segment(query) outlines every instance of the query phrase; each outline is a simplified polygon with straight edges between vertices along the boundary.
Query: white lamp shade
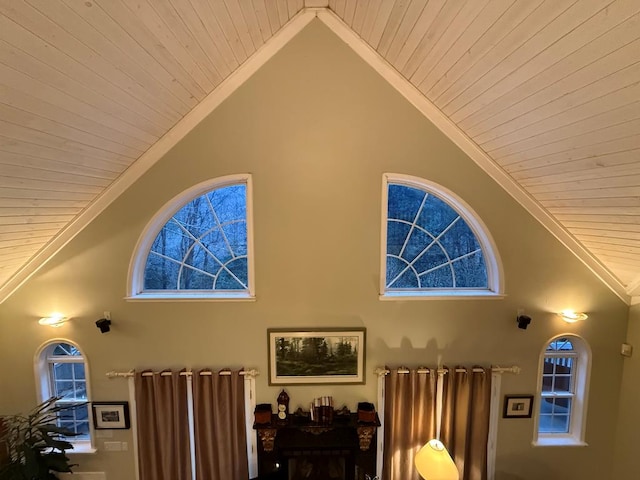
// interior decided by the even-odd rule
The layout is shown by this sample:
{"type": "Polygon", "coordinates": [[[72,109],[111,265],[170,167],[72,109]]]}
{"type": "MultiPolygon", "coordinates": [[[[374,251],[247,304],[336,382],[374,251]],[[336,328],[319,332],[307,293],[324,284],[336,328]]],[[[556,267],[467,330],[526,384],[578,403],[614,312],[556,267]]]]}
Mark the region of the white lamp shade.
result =
{"type": "Polygon", "coordinates": [[[439,440],[433,439],[423,446],[417,453],[414,460],[416,468],[421,476],[426,480],[459,480],[459,472],[453,460],[444,446],[439,440]]]}

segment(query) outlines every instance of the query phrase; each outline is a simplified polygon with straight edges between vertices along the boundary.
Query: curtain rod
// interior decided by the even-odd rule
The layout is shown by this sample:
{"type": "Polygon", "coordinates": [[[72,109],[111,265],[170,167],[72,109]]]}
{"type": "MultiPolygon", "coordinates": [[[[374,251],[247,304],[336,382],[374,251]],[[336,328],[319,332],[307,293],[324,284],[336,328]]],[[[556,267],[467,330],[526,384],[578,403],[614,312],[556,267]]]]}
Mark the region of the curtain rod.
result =
{"type": "MultiPolygon", "coordinates": [[[[134,369],[127,372],[122,372],[112,371],[105,373],[108,378],[119,378],[133,377],[135,373],[134,369]]],[[[239,375],[251,377],[259,375],[259,371],[254,369],[249,370],[243,370],[239,371],[239,375]]],[[[170,371],[163,371],[157,372],[143,371],[142,376],[153,376],[154,374],[158,374],[162,376],[168,376],[173,373],[170,371]]],[[[231,370],[220,370],[217,375],[224,376],[231,375],[231,370]]],[[[189,370],[179,372],[179,375],[184,376],[193,376],[193,372],[189,370]]],[[[210,371],[202,371],[198,374],[202,376],[212,376],[214,372],[210,371]]]]}
{"type": "MultiPolygon", "coordinates": [[[[493,366],[488,369],[493,373],[509,373],[518,374],[521,372],[521,368],[517,366],[505,367],[493,366]]],[[[426,374],[434,371],[440,374],[445,374],[454,369],[445,368],[431,369],[423,367],[418,367],[415,372],[426,374]]],[[[374,371],[377,375],[382,376],[389,374],[391,370],[384,368],[378,368],[374,371]]],[[[406,374],[410,373],[410,369],[406,367],[400,367],[396,370],[401,374],[406,374]]],[[[480,373],[486,371],[482,368],[472,368],[471,371],[476,373],[480,373]]],[[[456,368],[455,371],[461,373],[470,371],[466,368],[456,368]]]]}

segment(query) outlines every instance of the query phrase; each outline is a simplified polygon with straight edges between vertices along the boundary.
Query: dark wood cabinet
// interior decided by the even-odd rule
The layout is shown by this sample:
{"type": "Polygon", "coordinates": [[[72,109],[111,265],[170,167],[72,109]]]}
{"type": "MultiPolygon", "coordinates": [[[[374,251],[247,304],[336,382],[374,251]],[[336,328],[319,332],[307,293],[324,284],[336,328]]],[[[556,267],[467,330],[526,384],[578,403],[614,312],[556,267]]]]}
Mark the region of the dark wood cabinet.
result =
{"type": "Polygon", "coordinates": [[[258,463],[259,475],[286,480],[306,479],[311,480],[365,480],[365,475],[375,477],[377,432],[380,423],[376,414],[374,422],[359,422],[357,414],[353,413],[346,415],[335,415],[332,422],[326,426],[308,421],[308,417],[293,415],[284,423],[279,421],[276,415],[272,416],[271,424],[253,424],[258,436],[258,463]]]}

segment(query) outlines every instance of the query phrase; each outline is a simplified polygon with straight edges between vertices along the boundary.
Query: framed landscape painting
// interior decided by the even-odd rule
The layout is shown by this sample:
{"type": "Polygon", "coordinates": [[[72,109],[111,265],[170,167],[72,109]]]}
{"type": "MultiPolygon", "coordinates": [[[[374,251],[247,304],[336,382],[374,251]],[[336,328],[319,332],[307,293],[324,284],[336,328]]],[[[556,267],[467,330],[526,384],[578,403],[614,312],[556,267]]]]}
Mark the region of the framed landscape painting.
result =
{"type": "Polygon", "coordinates": [[[269,385],[338,384],[365,384],[365,342],[366,332],[365,328],[320,328],[316,329],[268,329],[269,385]]]}

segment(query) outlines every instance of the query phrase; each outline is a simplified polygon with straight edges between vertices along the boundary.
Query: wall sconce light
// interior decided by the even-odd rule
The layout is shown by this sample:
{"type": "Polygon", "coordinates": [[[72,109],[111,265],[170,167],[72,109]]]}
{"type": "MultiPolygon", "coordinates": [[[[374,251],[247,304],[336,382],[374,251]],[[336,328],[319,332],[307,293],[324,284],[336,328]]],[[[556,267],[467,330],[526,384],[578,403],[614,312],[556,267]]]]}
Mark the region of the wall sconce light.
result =
{"type": "Polygon", "coordinates": [[[70,319],[59,313],[55,313],[50,316],[39,319],[38,323],[41,325],[55,327],[60,327],[70,319]]]}
{"type": "Polygon", "coordinates": [[[579,313],[572,310],[564,310],[557,314],[566,322],[569,323],[574,323],[580,321],[586,320],[588,317],[588,315],[584,313],[579,313]]]}

